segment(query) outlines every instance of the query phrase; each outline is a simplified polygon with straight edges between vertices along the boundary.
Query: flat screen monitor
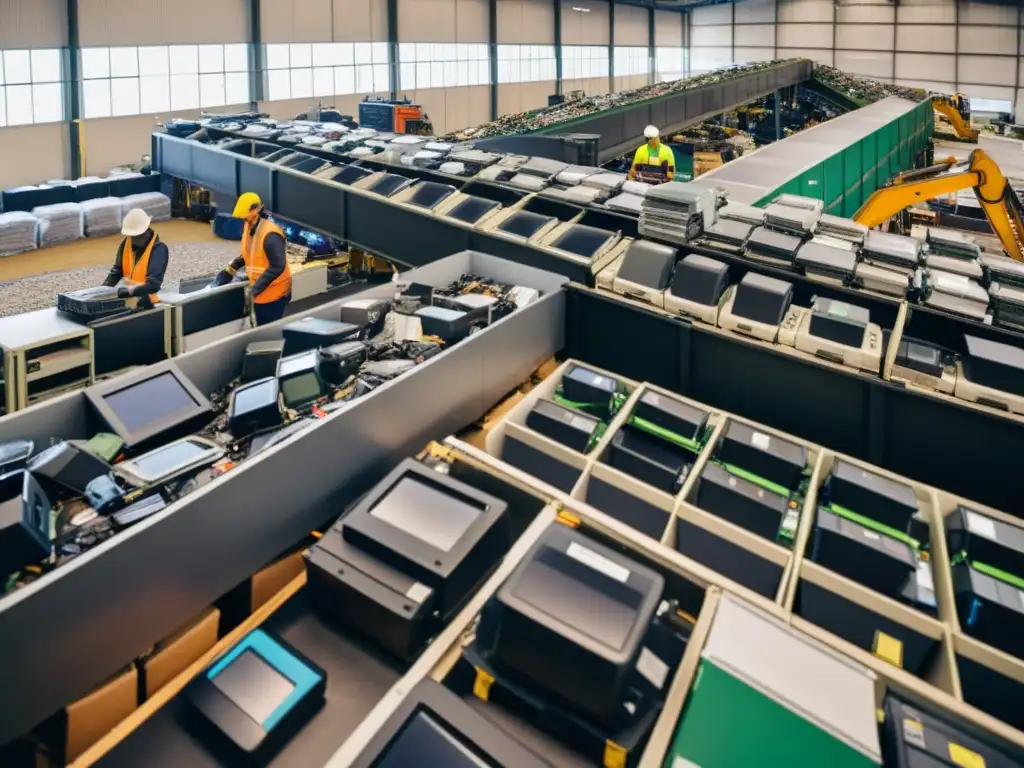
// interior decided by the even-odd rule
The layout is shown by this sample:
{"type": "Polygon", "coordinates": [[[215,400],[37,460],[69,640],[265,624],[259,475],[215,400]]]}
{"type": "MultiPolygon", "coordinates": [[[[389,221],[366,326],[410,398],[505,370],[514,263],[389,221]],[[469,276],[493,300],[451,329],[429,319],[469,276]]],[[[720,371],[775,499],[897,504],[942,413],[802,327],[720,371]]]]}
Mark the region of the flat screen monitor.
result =
{"type": "Polygon", "coordinates": [[[389,197],[396,193],[410,184],[412,180],[408,178],[395,174],[385,174],[372,185],[369,189],[373,192],[382,196],[389,197]]]}
{"type": "Polygon", "coordinates": [[[492,768],[491,764],[483,759],[458,738],[429,712],[421,710],[411,717],[376,764],[374,768],[407,768],[414,765],[420,768],[492,768]]]}
{"type": "Polygon", "coordinates": [[[187,438],[156,449],[137,458],[122,462],[114,467],[114,472],[137,487],[168,481],[188,471],[211,465],[223,456],[224,450],[216,444],[201,438],[187,438]]]}
{"type": "Polygon", "coordinates": [[[356,166],[348,165],[344,165],[332,176],[332,180],[344,185],[350,185],[363,178],[372,174],[370,170],[356,166]]]}
{"type": "Polygon", "coordinates": [[[144,370],[125,381],[125,376],[87,389],[86,396],[110,429],[122,439],[128,448],[137,448],[139,444],[177,430],[191,426],[192,422],[211,414],[212,406],[206,398],[172,363],[144,370]]]}
{"type": "Polygon", "coordinates": [[[420,182],[415,188],[408,202],[413,205],[427,209],[432,209],[456,191],[455,187],[434,182],[420,182]]]}
{"type": "Polygon", "coordinates": [[[63,441],[38,454],[28,461],[27,469],[42,482],[52,495],[54,490],[68,490],[78,494],[84,494],[89,483],[96,478],[106,474],[110,471],[110,466],[103,460],[84,449],[83,445],[75,441],[63,441]]]}
{"type": "Polygon", "coordinates": [[[552,247],[586,258],[591,258],[613,237],[614,233],[604,230],[581,225],[576,225],[560,236],[552,247]]]}
{"type": "Polygon", "coordinates": [[[450,217],[468,224],[474,224],[490,212],[500,208],[500,203],[480,197],[471,196],[467,196],[446,214],[450,217]]]}
{"type": "Polygon", "coordinates": [[[482,508],[473,506],[411,477],[404,477],[371,510],[370,514],[442,551],[447,552],[460,540],[470,526],[484,512],[482,508]]]}
{"type": "Polygon", "coordinates": [[[278,671],[253,649],[249,648],[241,653],[234,661],[212,678],[213,685],[249,717],[257,723],[264,723],[295,689],[295,684],[278,671]]]}
{"type": "Polygon", "coordinates": [[[555,218],[526,211],[520,211],[513,214],[500,225],[499,229],[503,232],[523,238],[529,239],[548,223],[555,218]]]}

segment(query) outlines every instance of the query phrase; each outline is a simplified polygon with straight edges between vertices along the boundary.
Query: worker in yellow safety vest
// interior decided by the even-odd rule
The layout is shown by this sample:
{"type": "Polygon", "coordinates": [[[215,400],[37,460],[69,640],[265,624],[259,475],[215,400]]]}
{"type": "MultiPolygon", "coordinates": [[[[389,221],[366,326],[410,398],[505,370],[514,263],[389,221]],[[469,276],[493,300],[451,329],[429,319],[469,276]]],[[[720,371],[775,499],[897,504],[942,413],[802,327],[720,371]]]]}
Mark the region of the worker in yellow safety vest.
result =
{"type": "Polygon", "coordinates": [[[660,131],[656,126],[648,125],[644,132],[647,142],[636,151],[629,174],[629,179],[635,179],[639,176],[641,180],[657,183],[671,181],[675,172],[674,152],[660,141],[660,131]]]}
{"type": "Polygon", "coordinates": [[[139,308],[147,308],[159,302],[157,294],[162,285],[169,259],[168,247],[161,242],[157,234],[151,227],[151,218],[143,209],[132,209],[126,215],[122,224],[122,234],[125,238],[120,244],[113,265],[104,281],[104,286],[113,287],[123,280],[124,284],[117,288],[118,298],[128,299],[137,298],[139,308]]]}
{"type": "Polygon", "coordinates": [[[282,318],[291,297],[292,278],[286,255],[286,238],[283,230],[272,221],[259,196],[252,192],[242,194],[238,199],[233,212],[234,216],[245,220],[241,244],[241,254],[216,276],[214,285],[222,285],[231,281],[238,270],[244,266],[251,289],[254,319],[257,326],[273,322],[282,318]]]}

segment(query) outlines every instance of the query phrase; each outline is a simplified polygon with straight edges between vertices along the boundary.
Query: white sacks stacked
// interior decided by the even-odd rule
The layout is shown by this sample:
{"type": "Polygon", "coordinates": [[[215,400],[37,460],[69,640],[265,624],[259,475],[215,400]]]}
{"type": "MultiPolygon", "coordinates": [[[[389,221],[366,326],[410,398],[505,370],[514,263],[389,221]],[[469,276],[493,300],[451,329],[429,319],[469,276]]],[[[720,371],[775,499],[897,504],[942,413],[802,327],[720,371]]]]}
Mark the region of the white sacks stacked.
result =
{"type": "Polygon", "coordinates": [[[139,208],[145,211],[153,221],[163,221],[171,218],[171,205],[170,198],[160,192],[148,192],[121,198],[121,212],[122,218],[132,209],[139,208]]]}
{"type": "Polygon", "coordinates": [[[0,213],[0,255],[8,255],[36,249],[37,245],[39,220],[30,213],[18,211],[14,212],[0,213]]]}
{"type": "Polygon", "coordinates": [[[51,205],[39,206],[33,209],[33,215],[39,219],[39,247],[46,247],[71,242],[84,237],[84,226],[82,205],[76,203],[61,203],[51,205]]]}
{"type": "Polygon", "coordinates": [[[86,237],[95,237],[119,233],[122,225],[122,203],[120,198],[114,197],[104,197],[85,201],[81,204],[84,221],[84,233],[86,237]]]}

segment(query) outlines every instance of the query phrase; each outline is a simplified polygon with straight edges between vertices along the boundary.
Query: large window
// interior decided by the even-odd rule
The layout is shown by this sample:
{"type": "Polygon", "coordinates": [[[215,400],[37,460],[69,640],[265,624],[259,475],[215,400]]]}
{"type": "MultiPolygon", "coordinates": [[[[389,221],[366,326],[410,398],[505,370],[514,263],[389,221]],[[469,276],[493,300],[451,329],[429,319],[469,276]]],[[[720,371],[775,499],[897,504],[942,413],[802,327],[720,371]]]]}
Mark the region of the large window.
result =
{"type": "Polygon", "coordinates": [[[327,97],[336,95],[376,93],[390,91],[387,43],[357,43],[271,44],[266,46],[265,64],[267,81],[267,98],[272,101],[276,100],[327,97]]]}
{"type": "Polygon", "coordinates": [[[649,75],[649,49],[645,47],[634,47],[616,46],[614,50],[614,74],[618,77],[649,75]]]}
{"type": "Polygon", "coordinates": [[[405,90],[483,85],[490,84],[490,68],[487,44],[445,43],[401,43],[399,47],[400,77],[400,89],[405,90]]]}
{"type": "Polygon", "coordinates": [[[55,122],[64,120],[61,52],[57,49],[37,49],[33,50],[0,50],[0,127],[55,122]]]}
{"type": "Polygon", "coordinates": [[[95,48],[83,48],[81,52],[82,109],[84,118],[95,118],[151,114],[170,111],[202,109],[249,103],[248,45],[244,44],[212,45],[195,45],[95,48]]]}
{"type": "Polygon", "coordinates": [[[670,81],[684,77],[685,71],[685,49],[681,47],[657,47],[655,54],[656,74],[658,82],[670,81]]]}
{"type": "Polygon", "coordinates": [[[564,80],[609,77],[609,49],[605,46],[565,46],[562,50],[562,75],[564,80]]]}
{"type": "Polygon", "coordinates": [[[497,53],[498,59],[498,83],[509,83],[548,81],[556,79],[556,69],[555,48],[551,45],[499,45],[497,53]]]}

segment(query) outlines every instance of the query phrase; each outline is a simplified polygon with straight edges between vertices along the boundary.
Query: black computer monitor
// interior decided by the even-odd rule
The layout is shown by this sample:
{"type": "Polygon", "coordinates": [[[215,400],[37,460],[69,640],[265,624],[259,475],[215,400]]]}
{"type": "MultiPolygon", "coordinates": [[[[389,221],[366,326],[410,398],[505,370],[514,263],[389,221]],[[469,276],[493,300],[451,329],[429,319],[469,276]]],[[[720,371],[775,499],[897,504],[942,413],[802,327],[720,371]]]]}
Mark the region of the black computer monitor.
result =
{"type": "Polygon", "coordinates": [[[502,232],[529,240],[542,228],[550,222],[555,221],[554,217],[539,214],[527,211],[517,211],[499,225],[498,229],[502,232]]]}
{"type": "Polygon", "coordinates": [[[432,182],[428,182],[424,181],[417,184],[408,200],[411,205],[431,210],[441,202],[457,191],[454,186],[432,182]]]}
{"type": "Polygon", "coordinates": [[[269,429],[282,424],[283,416],[279,402],[279,385],[276,377],[269,377],[240,386],[232,393],[229,409],[229,431],[236,437],[242,437],[257,431],[269,429]]]}
{"type": "Polygon", "coordinates": [[[281,358],[278,363],[277,375],[282,401],[286,408],[299,408],[314,402],[327,392],[317,373],[317,350],[311,350],[295,355],[281,358]]]}
{"type": "Polygon", "coordinates": [[[146,368],[139,372],[122,376],[86,389],[85,395],[103,422],[124,441],[126,447],[133,451],[143,444],[179,436],[211,416],[213,409],[209,401],[173,363],[163,363],[146,368]]]}
{"type": "Polygon", "coordinates": [[[29,565],[36,564],[48,557],[52,550],[50,531],[51,502],[30,473],[23,469],[0,476],[0,573],[5,577],[29,565]]]}
{"type": "Polygon", "coordinates": [[[467,224],[474,224],[490,212],[501,207],[500,203],[480,197],[472,196],[465,196],[452,210],[448,212],[447,216],[467,224]]]}
{"type": "Polygon", "coordinates": [[[351,768],[511,768],[544,768],[551,765],[527,749],[439,683],[426,679],[417,684],[402,700],[394,711],[352,763],[351,768]]]}
{"type": "Polygon", "coordinates": [[[373,174],[373,171],[361,167],[350,165],[344,165],[332,176],[332,180],[338,183],[348,186],[359,180],[373,174]]]}
{"type": "Polygon", "coordinates": [[[89,482],[110,472],[110,464],[86,450],[83,444],[77,441],[61,441],[31,458],[26,466],[47,491],[50,496],[55,497],[69,494],[84,495],[89,482]]]}
{"type": "Polygon", "coordinates": [[[616,234],[609,231],[583,225],[575,225],[564,233],[553,243],[553,247],[585,258],[593,258],[616,234]]]}
{"type": "Polygon", "coordinates": [[[412,179],[395,174],[385,174],[369,187],[369,190],[375,193],[386,197],[390,197],[407,186],[412,183],[412,179]]]}

